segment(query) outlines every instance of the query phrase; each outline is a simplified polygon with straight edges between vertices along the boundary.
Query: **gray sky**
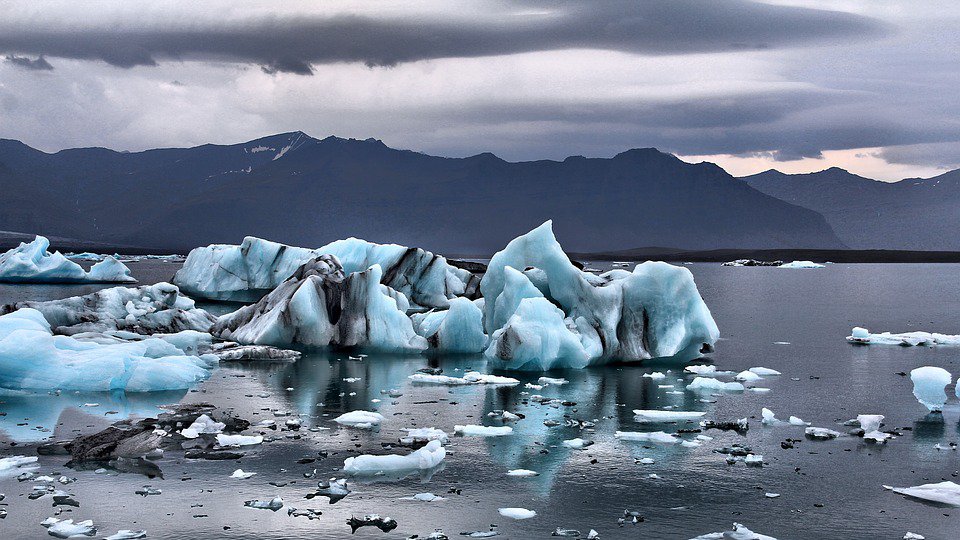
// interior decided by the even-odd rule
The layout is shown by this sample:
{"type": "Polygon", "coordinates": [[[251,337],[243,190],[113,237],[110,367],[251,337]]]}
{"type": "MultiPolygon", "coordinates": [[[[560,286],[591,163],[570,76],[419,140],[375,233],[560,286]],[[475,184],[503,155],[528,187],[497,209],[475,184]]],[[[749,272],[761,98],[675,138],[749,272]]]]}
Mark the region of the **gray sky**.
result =
{"type": "Polygon", "coordinates": [[[929,176],[960,165],[960,3],[945,0],[631,1],[432,1],[238,2],[234,1],[166,2],[0,0],[0,137],[15,138],[47,151],[84,145],[136,150],[154,147],[238,142],[277,132],[301,130],[315,136],[376,137],[391,146],[455,157],[490,151],[510,160],[612,155],[628,148],[654,146],[692,161],[713,160],[738,175],[775,167],[788,172],[807,172],[837,165],[871,177],[893,180],[908,176],[929,176]]]}

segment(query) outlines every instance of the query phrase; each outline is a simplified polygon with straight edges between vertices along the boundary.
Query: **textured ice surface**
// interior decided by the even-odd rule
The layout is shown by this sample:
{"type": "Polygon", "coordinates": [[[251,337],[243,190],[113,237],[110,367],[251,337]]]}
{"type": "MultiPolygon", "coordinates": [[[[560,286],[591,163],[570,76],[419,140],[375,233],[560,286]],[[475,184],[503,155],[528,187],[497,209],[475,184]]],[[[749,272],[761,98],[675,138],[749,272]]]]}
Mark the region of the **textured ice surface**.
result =
{"type": "Polygon", "coordinates": [[[951,374],[946,370],[940,367],[927,366],[914,369],[909,373],[914,386],[913,393],[917,400],[931,412],[942,411],[943,407],[947,400],[945,388],[951,381],[951,374]]]}
{"type": "Polygon", "coordinates": [[[894,492],[919,499],[954,506],[960,506],[960,485],[950,481],[926,484],[913,487],[909,487],[891,488],[894,492]]]}
{"type": "Polygon", "coordinates": [[[134,287],[115,287],[101,290],[90,294],[58,300],[21,302],[1,307],[0,314],[23,308],[32,308],[41,312],[56,334],[72,335],[85,332],[125,331],[140,334],[172,333],[188,330],[208,332],[216,319],[204,310],[196,308],[194,301],[180,293],[177,287],[168,283],[160,283],[153,285],[134,287]]]}
{"type": "Polygon", "coordinates": [[[769,536],[753,532],[745,526],[734,522],[732,530],[728,531],[711,533],[695,537],[690,540],[776,540],[776,538],[769,536]]]}
{"type": "Polygon", "coordinates": [[[894,333],[886,332],[874,334],[865,328],[855,327],[846,339],[850,342],[857,344],[867,344],[913,346],[940,346],[955,347],[960,346],[960,335],[954,335],[916,331],[903,333],[894,333]]]}
{"type": "Polygon", "coordinates": [[[409,248],[397,245],[381,245],[353,238],[337,241],[316,249],[294,247],[247,236],[240,245],[215,245],[194,249],[173,279],[186,292],[197,297],[221,300],[255,301],[287,279],[304,263],[321,255],[331,255],[337,258],[347,274],[366,270],[369,266],[378,265],[384,269],[383,283],[403,293],[415,304],[427,307],[446,307],[450,298],[462,295],[473,296],[477,287],[477,278],[467,271],[449,265],[444,258],[418,248],[409,248]]]}
{"type": "Polygon", "coordinates": [[[95,535],[97,531],[93,524],[92,520],[79,521],[75,523],[73,519],[60,520],[57,518],[49,518],[41,524],[47,528],[48,534],[57,538],[86,537],[91,537],[95,535]]]}
{"type": "Polygon", "coordinates": [[[820,440],[834,439],[842,435],[841,433],[827,428],[815,427],[807,427],[805,430],[805,435],[809,438],[820,440]]]}
{"type": "Polygon", "coordinates": [[[344,471],[349,474],[360,475],[365,475],[390,472],[430,469],[440,464],[446,455],[446,451],[438,440],[430,441],[426,446],[407,455],[363,455],[347,458],[344,463],[344,471]]]}
{"type": "Polygon", "coordinates": [[[37,236],[34,241],[20,245],[0,255],[0,281],[22,283],[71,283],[94,282],[119,282],[128,283],[137,282],[130,275],[130,271],[126,266],[109,256],[92,267],[89,274],[78,264],[70,260],[58,252],[49,253],[49,240],[42,236],[37,236]]]}
{"type": "MultiPolygon", "coordinates": [[[[699,294],[688,270],[663,263],[649,262],[637,266],[633,272],[614,270],[599,276],[578,270],[570,261],[554,237],[550,221],[514,240],[492,258],[480,286],[484,299],[485,328],[493,342],[486,354],[502,367],[544,369],[550,367],[578,367],[611,359],[634,361],[657,357],[675,357],[684,361],[694,358],[705,345],[712,346],[719,334],[715,323],[699,294]],[[496,334],[503,320],[509,326],[519,314],[534,317],[535,321],[528,333],[541,326],[551,334],[550,341],[562,345],[543,348],[541,356],[561,352],[570,356],[538,357],[532,347],[521,347],[508,335],[496,334]],[[573,343],[554,334],[562,332],[554,314],[536,296],[529,284],[563,312],[560,316],[567,333],[580,343],[580,349],[568,346],[573,343]],[[524,304],[536,306],[521,313],[524,304]],[[518,311],[509,314],[514,303],[518,311]],[[520,279],[519,268],[527,281],[520,279]]],[[[518,321],[513,327],[524,328],[518,321]]]]}
{"type": "Polygon", "coordinates": [[[460,297],[449,300],[449,309],[441,311],[433,311],[422,314],[413,314],[412,319],[416,332],[427,339],[430,347],[440,351],[454,353],[478,353],[483,351],[486,345],[487,339],[483,326],[483,312],[479,307],[467,298],[460,297]]]}
{"type": "Polygon", "coordinates": [[[205,355],[200,357],[188,355],[167,341],[155,338],[109,344],[79,340],[73,337],[53,335],[49,324],[39,311],[28,307],[0,317],[0,388],[11,390],[68,390],[91,391],[125,390],[134,392],[184,389],[207,377],[216,357],[205,355]]]}
{"type": "Polygon", "coordinates": [[[505,326],[495,331],[491,337],[491,342],[485,352],[485,356],[495,361],[495,365],[505,368],[547,370],[559,367],[581,368],[589,365],[591,358],[578,337],[566,324],[563,312],[544,297],[523,299],[516,311],[507,322],[505,326]]]}
{"type": "Polygon", "coordinates": [[[449,385],[454,386],[479,384],[502,385],[514,385],[519,384],[519,380],[508,377],[485,374],[473,371],[465,373],[463,377],[455,377],[443,375],[436,375],[421,373],[417,373],[407,377],[414,383],[430,384],[449,385]]]}
{"type": "Polygon", "coordinates": [[[215,421],[205,414],[201,414],[191,425],[180,432],[183,437],[190,439],[198,438],[202,434],[220,434],[225,427],[225,424],[215,421]]]}

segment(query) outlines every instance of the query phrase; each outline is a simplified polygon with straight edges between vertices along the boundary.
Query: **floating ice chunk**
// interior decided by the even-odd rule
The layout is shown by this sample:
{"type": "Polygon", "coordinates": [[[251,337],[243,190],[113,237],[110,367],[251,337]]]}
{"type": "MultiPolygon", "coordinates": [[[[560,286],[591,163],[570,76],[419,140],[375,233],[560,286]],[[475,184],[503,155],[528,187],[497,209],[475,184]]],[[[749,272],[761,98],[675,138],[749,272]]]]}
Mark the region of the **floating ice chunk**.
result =
{"type": "Polygon", "coordinates": [[[659,410],[643,410],[637,409],[632,411],[635,416],[634,420],[641,423],[672,422],[687,422],[694,421],[706,414],[705,412],[687,411],[659,410]]]}
{"type": "Polygon", "coordinates": [[[593,444],[593,441],[586,441],[581,438],[575,438],[573,439],[565,440],[560,443],[563,447],[575,449],[582,449],[593,444]]]}
{"type": "Polygon", "coordinates": [[[514,469],[507,472],[507,476],[520,477],[529,477],[540,476],[538,472],[526,469],[514,469]]]}
{"type": "Polygon", "coordinates": [[[424,314],[413,314],[412,319],[416,333],[426,338],[431,347],[439,351],[454,353],[478,353],[483,351],[486,345],[487,337],[483,330],[483,311],[468,299],[460,297],[449,300],[449,308],[444,311],[435,311],[424,314]]]}
{"type": "Polygon", "coordinates": [[[446,498],[428,492],[426,493],[419,493],[413,496],[409,497],[401,497],[400,500],[411,500],[425,502],[433,502],[446,500],[446,498]]]}
{"type": "Polygon", "coordinates": [[[886,441],[890,436],[889,434],[879,431],[879,429],[884,418],[884,415],[858,415],[857,420],[864,431],[864,439],[882,443],[886,441]]]}
{"type": "MultiPolygon", "coordinates": [[[[710,348],[719,336],[716,324],[699,294],[689,270],[658,262],[649,262],[636,266],[633,272],[615,270],[599,276],[578,270],[570,261],[554,237],[550,221],[514,240],[491,259],[480,286],[485,302],[485,330],[496,341],[495,333],[504,328],[496,316],[498,299],[508,288],[508,269],[534,269],[523,272],[544,296],[562,310],[562,319],[569,319],[577,330],[577,336],[587,357],[586,364],[612,360],[637,361],[657,357],[672,357],[686,361],[699,355],[701,350],[710,348]]],[[[570,358],[558,358],[555,363],[568,367],[582,367],[585,362],[579,353],[570,358]]],[[[543,319],[547,310],[545,305],[536,314],[548,333],[553,334],[559,330],[552,320],[549,324],[543,319]]],[[[521,365],[504,349],[497,355],[491,355],[495,356],[512,367],[521,365]]],[[[512,318],[517,316],[524,303],[538,304],[538,298],[523,298],[512,318]]]]}
{"type": "Polygon", "coordinates": [[[804,426],[809,425],[809,422],[804,422],[801,418],[794,416],[790,416],[788,421],[790,425],[799,426],[804,426]]]}
{"type": "Polygon", "coordinates": [[[465,436],[474,436],[491,437],[511,435],[513,432],[513,428],[509,426],[493,426],[471,425],[455,425],[454,428],[455,433],[465,436]]]}
{"type": "Polygon", "coordinates": [[[913,332],[897,333],[884,332],[875,334],[864,328],[855,327],[846,339],[853,344],[864,345],[872,344],[877,345],[922,346],[935,346],[956,347],[960,346],[960,335],[954,335],[917,331],[913,332]]]}
{"type": "Polygon", "coordinates": [[[531,510],[522,508],[499,508],[498,513],[502,516],[517,520],[522,520],[535,517],[537,513],[531,510]]]}
{"type": "Polygon", "coordinates": [[[950,481],[945,481],[938,483],[933,483],[912,487],[891,488],[894,492],[911,497],[924,500],[954,506],[960,506],[960,485],[950,481]]]}
{"type": "Polygon", "coordinates": [[[738,381],[749,382],[753,382],[762,378],[758,374],[750,370],[746,370],[739,373],[734,377],[738,381]]]}
{"type": "Polygon", "coordinates": [[[216,437],[218,445],[223,447],[232,446],[244,446],[257,445],[262,443],[264,439],[261,435],[250,436],[244,435],[236,435],[218,434],[216,437]]]}
{"type": "Polygon", "coordinates": [[[86,536],[91,537],[96,535],[97,530],[94,526],[92,520],[87,520],[74,523],[73,519],[60,520],[56,518],[49,518],[40,524],[46,527],[48,534],[55,537],[64,539],[74,537],[86,536]]]}
{"type": "Polygon", "coordinates": [[[744,463],[749,466],[763,466],[763,455],[759,454],[749,454],[744,457],[744,463]]]}
{"type": "Polygon", "coordinates": [[[724,391],[731,392],[744,391],[744,386],[739,382],[723,382],[713,378],[697,376],[687,387],[687,390],[698,392],[720,392],[724,391]]]}
{"type": "Polygon", "coordinates": [[[697,364],[685,366],[684,371],[688,373],[693,373],[699,375],[711,376],[713,374],[717,373],[717,368],[713,365],[704,365],[697,364]]]}
{"type": "Polygon", "coordinates": [[[380,424],[385,419],[380,413],[361,410],[357,410],[342,414],[333,420],[342,425],[363,429],[369,429],[380,424]]]}
{"type": "Polygon", "coordinates": [[[68,259],[58,252],[49,253],[49,239],[38,235],[33,242],[24,243],[0,255],[0,281],[18,283],[70,283],[93,282],[137,282],[130,275],[129,269],[112,257],[94,265],[90,272],[85,272],[80,265],[68,259]]]}
{"type": "Polygon", "coordinates": [[[249,500],[244,502],[244,506],[252,508],[270,510],[275,512],[282,508],[284,504],[283,500],[279,495],[270,500],[249,500]]]}
{"type": "Polygon", "coordinates": [[[426,446],[407,455],[363,455],[347,458],[344,463],[344,471],[349,474],[362,475],[401,471],[430,469],[440,464],[446,455],[446,451],[438,440],[428,442],[426,446]]]}
{"type": "Polygon", "coordinates": [[[947,396],[944,389],[951,381],[951,374],[946,370],[939,367],[926,366],[914,369],[909,373],[914,386],[913,393],[917,400],[932,412],[937,412],[942,411],[943,407],[947,400],[947,396]]]}
{"type": "Polygon", "coordinates": [[[513,315],[504,326],[493,333],[489,345],[483,354],[498,367],[513,369],[528,369],[547,370],[559,367],[583,368],[590,363],[590,356],[578,336],[567,324],[562,311],[545,298],[524,298],[513,315]]]}
{"type": "Polygon", "coordinates": [[[747,370],[761,376],[772,376],[781,375],[781,372],[776,370],[764,367],[752,367],[747,370]]]}
{"type": "Polygon", "coordinates": [[[812,262],[813,261],[802,260],[804,261],[794,261],[786,263],[780,265],[779,268],[798,269],[806,269],[821,268],[825,268],[825,265],[812,262]]]}
{"type": "Polygon", "coordinates": [[[130,530],[122,529],[116,533],[105,538],[104,540],[134,540],[148,537],[145,530],[130,530]]]}
{"type": "Polygon", "coordinates": [[[12,390],[53,390],[104,391],[124,390],[130,392],[184,389],[208,377],[210,368],[217,362],[216,357],[210,355],[196,356],[187,355],[172,344],[157,338],[102,344],[66,336],[54,336],[47,321],[39,311],[31,308],[23,308],[0,317],[0,388],[12,390]]]}
{"type": "Polygon", "coordinates": [[[767,408],[762,408],[761,414],[762,416],[762,424],[767,425],[773,425],[779,423],[780,421],[776,419],[775,414],[773,411],[767,408]]]}
{"type": "Polygon", "coordinates": [[[543,376],[538,379],[538,384],[543,385],[562,385],[570,383],[566,378],[552,378],[543,376]]]}
{"type": "Polygon", "coordinates": [[[257,474],[256,472],[246,472],[241,469],[237,469],[231,474],[230,478],[243,479],[247,479],[257,474]]]}
{"type": "Polygon", "coordinates": [[[652,432],[631,432],[615,431],[615,437],[624,441],[645,442],[649,442],[667,444],[676,444],[682,441],[679,437],[662,431],[652,432]]]}
{"type": "Polygon", "coordinates": [[[663,379],[666,377],[662,372],[653,372],[651,373],[646,373],[641,376],[644,378],[648,378],[656,380],[663,379]]]}
{"type": "Polygon", "coordinates": [[[776,540],[776,538],[761,534],[755,533],[743,525],[735,522],[731,531],[717,532],[698,536],[690,540],[776,540]]]}
{"type": "Polygon", "coordinates": [[[201,414],[189,427],[184,429],[180,432],[185,438],[194,439],[200,436],[200,434],[220,434],[225,427],[225,423],[216,422],[205,414],[201,414]]]}
{"type": "Polygon", "coordinates": [[[400,443],[408,445],[418,443],[426,443],[430,441],[436,440],[443,444],[448,443],[448,436],[446,432],[437,428],[431,427],[425,427],[423,428],[403,428],[407,432],[406,436],[401,438],[400,443]]]}
{"type": "Polygon", "coordinates": [[[28,456],[17,455],[0,458],[0,475],[1,475],[10,471],[14,471],[22,467],[29,466],[30,468],[34,468],[38,467],[38,457],[34,456],[28,456]]]}
{"type": "Polygon", "coordinates": [[[805,430],[805,435],[809,438],[817,440],[826,440],[836,438],[843,434],[827,428],[813,427],[807,427],[805,430]]]}
{"type": "Polygon", "coordinates": [[[906,532],[902,538],[904,540],[925,540],[925,537],[919,534],[910,532],[906,532]]]}
{"type": "Polygon", "coordinates": [[[463,377],[454,377],[442,375],[434,375],[423,373],[416,373],[407,377],[412,381],[418,383],[430,384],[451,385],[455,386],[460,385],[482,384],[499,385],[511,385],[520,384],[519,380],[513,378],[486,374],[475,372],[466,372],[463,377]]]}

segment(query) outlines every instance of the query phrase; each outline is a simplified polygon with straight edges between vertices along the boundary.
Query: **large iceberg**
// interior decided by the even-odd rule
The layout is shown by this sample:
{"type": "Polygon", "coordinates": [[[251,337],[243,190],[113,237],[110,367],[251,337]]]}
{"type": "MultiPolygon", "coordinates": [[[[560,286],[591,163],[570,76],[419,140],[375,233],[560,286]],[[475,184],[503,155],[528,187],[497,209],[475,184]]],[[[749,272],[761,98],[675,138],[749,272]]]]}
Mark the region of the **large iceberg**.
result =
{"type": "Polygon", "coordinates": [[[87,332],[125,331],[140,334],[175,333],[187,330],[207,332],[216,320],[214,316],[196,307],[193,300],[180,294],[177,287],[168,283],[159,283],[154,285],[131,288],[119,287],[104,289],[91,294],[50,301],[26,301],[0,307],[0,315],[24,308],[33,308],[41,312],[56,334],[72,335],[87,332]]]}
{"type": "Polygon", "coordinates": [[[189,356],[168,341],[156,338],[106,344],[53,334],[50,325],[39,310],[24,308],[0,317],[0,389],[11,390],[129,391],[134,392],[184,389],[207,377],[210,369],[217,361],[215,356],[189,356]]]}
{"type": "Polygon", "coordinates": [[[702,350],[711,348],[720,335],[717,326],[699,293],[689,270],[660,262],[647,262],[636,266],[633,272],[617,269],[598,276],[576,269],[553,235],[552,222],[548,221],[536,229],[512,241],[492,258],[480,285],[483,298],[485,331],[492,336],[486,353],[498,367],[548,369],[552,367],[581,366],[609,360],[634,361],[664,357],[686,361],[697,357],[702,350]],[[522,328],[527,336],[538,332],[561,341],[561,347],[541,347],[540,351],[531,352],[532,346],[521,346],[515,341],[522,328]],[[558,326],[553,306],[559,307],[564,330],[558,326]],[[504,320],[517,331],[501,331],[499,324],[504,320]],[[570,339],[558,337],[563,330],[580,346],[574,348],[570,339]],[[541,293],[543,301],[536,300],[531,284],[541,293]],[[524,328],[523,316],[531,317],[531,323],[524,328]],[[527,281],[520,279],[520,268],[527,281]]]}
{"type": "Polygon", "coordinates": [[[475,303],[465,297],[449,299],[449,309],[440,311],[432,311],[420,314],[414,314],[411,318],[417,333],[426,338],[431,348],[444,352],[455,353],[478,353],[483,351],[487,342],[487,336],[484,332],[483,325],[483,312],[475,303]]]}
{"type": "Polygon", "coordinates": [[[246,237],[240,245],[217,244],[192,250],[181,269],[175,274],[174,283],[191,296],[212,299],[250,302],[258,300],[292,275],[303,264],[322,255],[334,255],[346,274],[363,271],[376,264],[383,268],[382,283],[406,296],[413,306],[446,308],[449,299],[459,296],[474,296],[478,286],[478,278],[466,270],[449,265],[445,258],[424,250],[392,244],[377,244],[354,238],[336,241],[316,249],[289,246],[253,237],[246,237]]]}
{"type": "Polygon", "coordinates": [[[405,295],[381,284],[382,270],[378,265],[345,276],[335,256],[321,255],[302,265],[276,289],[256,303],[220,317],[210,332],[216,336],[246,344],[285,346],[294,345],[309,347],[359,347],[395,351],[420,351],[427,348],[427,340],[414,331],[412,321],[405,313],[407,302],[405,295]]]}
{"type": "Polygon", "coordinates": [[[19,283],[81,283],[85,282],[132,283],[137,282],[130,274],[130,269],[109,255],[92,266],[88,273],[80,265],[70,260],[58,252],[49,253],[48,249],[50,244],[48,239],[38,235],[33,242],[24,243],[0,255],[0,281],[19,283]]]}

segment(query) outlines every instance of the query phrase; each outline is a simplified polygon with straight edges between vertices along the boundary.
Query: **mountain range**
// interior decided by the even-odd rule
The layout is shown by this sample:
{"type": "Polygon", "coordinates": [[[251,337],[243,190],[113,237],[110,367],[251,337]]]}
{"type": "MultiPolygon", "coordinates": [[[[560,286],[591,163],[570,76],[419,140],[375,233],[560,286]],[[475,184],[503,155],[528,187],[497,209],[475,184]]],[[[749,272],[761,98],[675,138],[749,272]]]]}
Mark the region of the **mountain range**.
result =
{"type": "Polygon", "coordinates": [[[844,244],[820,213],[762,192],[711,163],[691,164],[655,149],[633,149],[609,158],[570,157],[560,161],[508,162],[488,153],[462,158],[446,158],[390,148],[375,139],[314,138],[295,131],[233,145],[215,145],[122,152],[101,148],[82,148],[46,153],[14,140],[0,140],[0,229],[175,251],[212,243],[238,243],[248,234],[297,245],[316,246],[346,236],[425,247],[445,254],[486,255],[547,219],[553,219],[557,236],[567,249],[584,252],[625,249],[652,245],[695,250],[729,247],[770,248],[844,248],[844,244]]]}

